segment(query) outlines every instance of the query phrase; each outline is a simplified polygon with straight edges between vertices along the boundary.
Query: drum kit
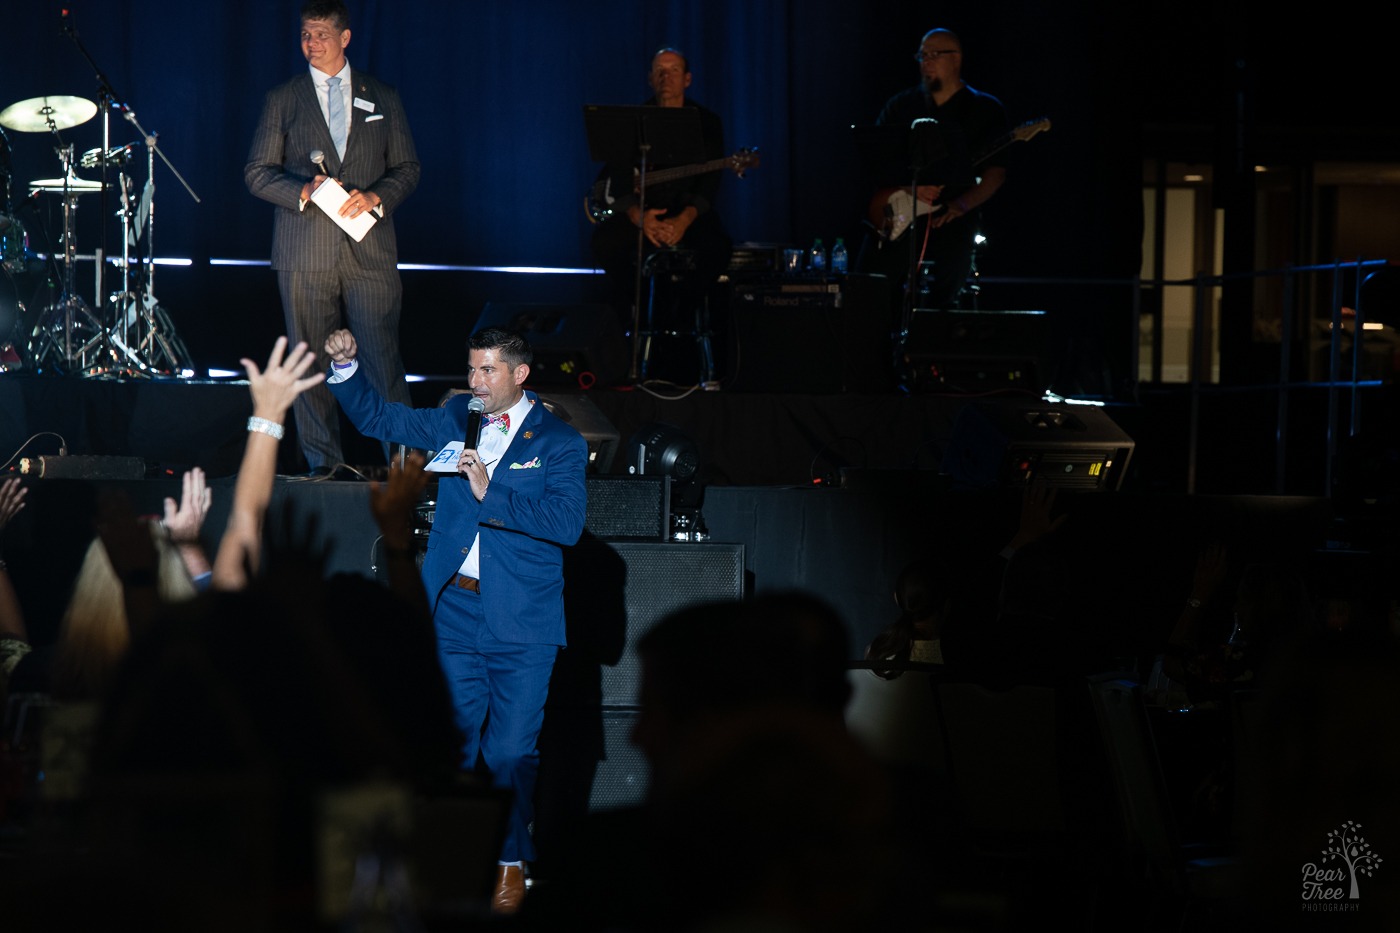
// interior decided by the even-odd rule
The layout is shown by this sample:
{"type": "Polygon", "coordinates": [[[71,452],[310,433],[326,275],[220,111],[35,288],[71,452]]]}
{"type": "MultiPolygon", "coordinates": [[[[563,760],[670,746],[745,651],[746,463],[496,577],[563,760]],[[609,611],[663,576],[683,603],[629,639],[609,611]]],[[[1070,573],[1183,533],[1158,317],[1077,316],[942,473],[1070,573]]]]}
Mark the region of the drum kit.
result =
{"type": "MultiPolygon", "coordinates": [[[[177,375],[191,366],[189,354],[153,293],[153,156],[156,148],[154,136],[146,136],[146,182],[139,198],[126,167],[142,141],[109,148],[100,147],[76,156],[73,144],[63,142],[62,132],[85,123],[98,113],[98,106],[84,97],[54,96],[22,100],[0,110],[0,127],[23,133],[52,134],[61,167],[60,176],[30,181],[28,203],[50,194],[61,200],[62,230],[57,242],[45,257],[31,250],[30,237],[11,200],[11,165],[9,139],[0,129],[0,175],[4,182],[4,202],[0,209],[0,271],[9,283],[29,270],[46,266],[59,296],[42,309],[30,328],[24,321],[27,312],[15,288],[15,310],[8,328],[0,318],[0,371],[30,367],[36,372],[91,377],[177,375]],[[75,290],[75,266],[79,258],[74,217],[83,196],[116,189],[123,236],[118,289],[95,309],[75,290]],[[77,176],[77,168],[100,170],[103,180],[95,181],[77,176]],[[106,181],[108,168],[116,171],[115,184],[106,181]]],[[[97,251],[99,295],[101,291],[103,256],[97,251]]]]}

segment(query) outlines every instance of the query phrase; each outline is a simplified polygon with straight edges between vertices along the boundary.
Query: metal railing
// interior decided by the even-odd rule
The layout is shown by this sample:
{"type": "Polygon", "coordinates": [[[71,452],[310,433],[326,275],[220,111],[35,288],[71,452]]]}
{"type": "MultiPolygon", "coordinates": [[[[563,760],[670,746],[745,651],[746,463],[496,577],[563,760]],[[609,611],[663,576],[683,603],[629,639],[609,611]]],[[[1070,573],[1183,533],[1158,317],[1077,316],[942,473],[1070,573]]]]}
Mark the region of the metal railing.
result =
{"type": "MultiPolygon", "coordinates": [[[[1131,402],[1140,401],[1143,293],[1155,289],[1162,293],[1169,288],[1192,288],[1191,344],[1187,385],[1189,401],[1186,491],[1193,494],[1197,488],[1201,427],[1201,399],[1208,394],[1272,391],[1276,394],[1273,471],[1273,493],[1285,493],[1291,397],[1294,390],[1327,390],[1325,494],[1331,489],[1333,464],[1341,438],[1357,434],[1361,428],[1360,390],[1381,382],[1361,378],[1365,319],[1361,287],[1366,273],[1389,266],[1388,260],[1357,260],[1215,275],[1199,274],[1187,279],[1107,278],[1034,278],[978,276],[978,284],[1031,285],[1124,288],[1130,293],[1131,334],[1130,369],[1131,402]],[[1210,381],[1212,291],[1234,281],[1269,279],[1281,278],[1279,361],[1277,381],[1265,384],[1223,386],[1210,381]],[[1298,280],[1307,275],[1330,275],[1329,300],[1328,376],[1325,381],[1291,380],[1295,353],[1298,280]],[[1342,339],[1346,306],[1354,310],[1349,375],[1344,377],[1342,339]],[[1351,301],[1348,305],[1346,279],[1354,272],[1351,301]],[[1342,402],[1348,402],[1344,420],[1342,402]]],[[[1157,301],[1153,310],[1152,382],[1161,383],[1164,352],[1163,302],[1157,301]]]]}

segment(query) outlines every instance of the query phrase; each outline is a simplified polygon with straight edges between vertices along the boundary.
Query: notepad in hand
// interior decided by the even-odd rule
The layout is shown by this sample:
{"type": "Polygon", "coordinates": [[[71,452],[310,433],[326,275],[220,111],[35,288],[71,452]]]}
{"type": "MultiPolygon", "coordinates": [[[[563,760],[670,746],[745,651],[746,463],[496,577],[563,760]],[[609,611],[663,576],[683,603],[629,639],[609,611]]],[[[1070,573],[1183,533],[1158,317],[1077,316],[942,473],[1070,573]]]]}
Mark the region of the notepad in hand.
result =
{"type": "Polygon", "coordinates": [[[355,217],[342,216],[338,213],[342,205],[349,199],[349,195],[337,180],[329,178],[312,192],[311,198],[324,212],[357,242],[362,241],[377,219],[373,211],[365,211],[355,217]]]}

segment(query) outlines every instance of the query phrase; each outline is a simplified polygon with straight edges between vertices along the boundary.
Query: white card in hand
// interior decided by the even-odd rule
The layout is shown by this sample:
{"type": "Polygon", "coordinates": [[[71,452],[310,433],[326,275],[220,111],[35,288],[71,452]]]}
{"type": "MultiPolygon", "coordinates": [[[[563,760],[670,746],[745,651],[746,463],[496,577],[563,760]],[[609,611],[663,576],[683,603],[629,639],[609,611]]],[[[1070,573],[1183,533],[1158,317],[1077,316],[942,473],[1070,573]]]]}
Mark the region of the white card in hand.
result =
{"type": "Polygon", "coordinates": [[[436,472],[457,472],[457,464],[464,447],[464,441],[452,441],[435,455],[436,456],[423,468],[427,471],[436,472]]]}
{"type": "Polygon", "coordinates": [[[372,210],[366,210],[354,218],[339,215],[339,208],[349,199],[349,195],[337,180],[328,178],[312,193],[311,198],[324,212],[357,242],[361,242],[375,222],[376,218],[372,210]]]}

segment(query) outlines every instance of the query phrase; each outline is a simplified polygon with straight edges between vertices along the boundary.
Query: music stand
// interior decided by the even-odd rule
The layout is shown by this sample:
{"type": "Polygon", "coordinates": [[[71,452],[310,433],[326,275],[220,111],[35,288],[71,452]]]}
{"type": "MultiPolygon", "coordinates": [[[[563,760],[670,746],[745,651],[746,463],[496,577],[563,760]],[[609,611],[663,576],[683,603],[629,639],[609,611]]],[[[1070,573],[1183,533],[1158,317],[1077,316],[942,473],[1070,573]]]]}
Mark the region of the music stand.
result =
{"type": "MultiPolygon", "coordinates": [[[[646,176],[652,161],[668,166],[703,162],[706,155],[699,111],[692,107],[584,105],[585,130],[592,160],[615,166],[636,166],[638,202],[643,218],[646,210],[646,176]]],[[[630,378],[634,381],[639,377],[641,282],[645,240],[644,229],[638,226],[634,281],[634,300],[632,310],[632,356],[630,378]]]]}

